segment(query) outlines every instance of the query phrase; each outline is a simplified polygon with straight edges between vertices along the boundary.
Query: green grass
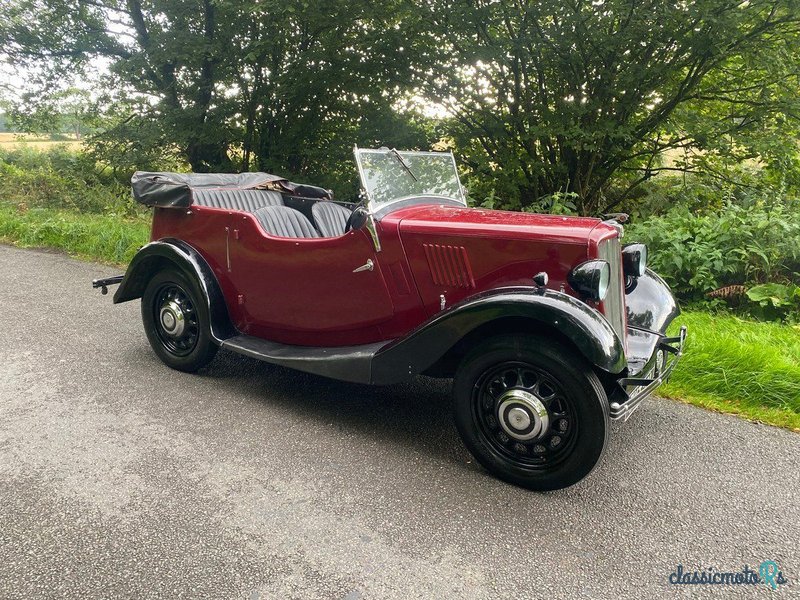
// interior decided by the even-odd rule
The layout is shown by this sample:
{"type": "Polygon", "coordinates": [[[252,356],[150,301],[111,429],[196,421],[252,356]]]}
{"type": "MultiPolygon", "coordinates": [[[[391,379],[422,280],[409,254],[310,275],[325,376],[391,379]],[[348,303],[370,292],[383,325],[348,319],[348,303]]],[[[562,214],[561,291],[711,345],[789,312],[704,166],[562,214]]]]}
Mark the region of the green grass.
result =
{"type": "Polygon", "coordinates": [[[53,139],[49,136],[37,136],[33,134],[21,134],[9,132],[0,132],[0,148],[8,149],[21,147],[42,150],[47,150],[57,146],[61,147],[65,147],[76,150],[82,146],[82,142],[70,136],[65,139],[53,139]]]}
{"type": "Polygon", "coordinates": [[[0,203],[0,241],[11,243],[23,247],[45,247],[59,249],[80,258],[121,265],[129,263],[139,247],[149,242],[150,230],[149,217],[126,218],[114,215],[86,214],[65,210],[34,208],[26,210],[0,203]]]}
{"type": "MultiPolygon", "coordinates": [[[[660,394],[717,411],[739,415],[746,418],[800,431],[800,329],[775,323],[746,321],[730,315],[690,311],[682,315],[673,326],[688,325],[689,333],[685,353],[670,382],[659,390],[660,394]]],[[[150,229],[149,215],[128,218],[105,214],[90,214],[61,209],[21,208],[0,202],[0,240],[25,247],[46,247],[60,249],[80,258],[122,265],[129,262],[139,247],[148,242],[150,229]]]]}
{"type": "Polygon", "coordinates": [[[684,324],[690,329],[684,355],[669,384],[658,390],[660,394],[713,410],[740,415],[746,418],[800,431],[800,329],[780,324],[748,321],[726,314],[713,314],[702,312],[687,312],[677,319],[675,327],[684,324]]]}

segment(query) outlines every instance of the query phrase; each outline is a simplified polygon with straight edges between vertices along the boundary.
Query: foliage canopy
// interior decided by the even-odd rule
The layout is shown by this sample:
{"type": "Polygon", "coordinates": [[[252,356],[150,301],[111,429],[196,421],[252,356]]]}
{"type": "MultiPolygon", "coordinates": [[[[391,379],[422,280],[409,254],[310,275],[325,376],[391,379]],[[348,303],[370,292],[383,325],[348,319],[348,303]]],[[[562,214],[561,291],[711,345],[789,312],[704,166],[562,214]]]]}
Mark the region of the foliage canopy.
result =
{"type": "Polygon", "coordinates": [[[795,156],[800,110],[800,38],[798,32],[800,9],[793,0],[695,0],[683,3],[658,0],[536,0],[443,0],[431,3],[429,17],[446,42],[434,66],[435,78],[423,73],[418,82],[427,95],[448,106],[456,117],[451,132],[473,171],[502,181],[504,197],[518,199],[517,209],[554,193],[574,193],[580,212],[590,213],[613,208],[639,185],[663,169],[681,168],[691,170],[717,156],[734,160],[763,153],[776,163],[788,148],[795,156]],[[679,149],[701,150],[679,166],[663,164],[664,152],[679,149]]]}
{"type": "Polygon", "coordinates": [[[487,197],[499,207],[528,209],[573,206],[584,214],[612,209],[636,194],[640,184],[663,170],[701,171],[725,179],[727,165],[751,158],[761,161],[775,185],[800,185],[797,140],[800,114],[800,4],[797,0],[689,0],[681,3],[656,0],[390,0],[378,4],[367,0],[266,0],[254,3],[237,0],[4,0],[0,4],[0,46],[5,59],[41,76],[37,89],[58,90],[57,82],[102,58],[111,73],[100,88],[106,108],[107,125],[93,138],[98,155],[122,165],[152,164],[168,154],[197,171],[268,170],[326,185],[351,185],[350,149],[354,143],[415,148],[445,142],[461,157],[478,202],[487,197]],[[420,105],[446,107],[447,115],[434,118],[398,108],[412,98],[420,105]]]}

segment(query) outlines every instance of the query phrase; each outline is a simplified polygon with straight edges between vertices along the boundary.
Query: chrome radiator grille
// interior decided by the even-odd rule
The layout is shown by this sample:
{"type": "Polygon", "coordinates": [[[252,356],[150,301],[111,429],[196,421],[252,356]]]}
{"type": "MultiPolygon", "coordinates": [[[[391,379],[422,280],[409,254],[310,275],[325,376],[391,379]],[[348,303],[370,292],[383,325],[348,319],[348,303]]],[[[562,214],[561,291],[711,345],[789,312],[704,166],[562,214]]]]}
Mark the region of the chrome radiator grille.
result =
{"type": "Polygon", "coordinates": [[[624,342],[626,338],[625,332],[626,324],[624,297],[624,285],[621,260],[621,251],[619,239],[615,237],[604,241],[599,246],[599,258],[608,262],[611,268],[611,276],[608,293],[603,302],[603,312],[610,324],[624,342]]]}

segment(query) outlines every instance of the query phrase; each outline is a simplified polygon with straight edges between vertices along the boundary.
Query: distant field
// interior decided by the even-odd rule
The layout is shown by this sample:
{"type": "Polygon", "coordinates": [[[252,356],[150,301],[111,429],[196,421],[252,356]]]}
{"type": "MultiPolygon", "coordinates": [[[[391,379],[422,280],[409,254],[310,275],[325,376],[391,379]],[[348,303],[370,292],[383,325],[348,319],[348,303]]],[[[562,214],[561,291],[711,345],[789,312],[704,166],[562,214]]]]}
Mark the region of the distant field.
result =
{"type": "Polygon", "coordinates": [[[46,150],[58,146],[65,146],[73,148],[80,148],[81,142],[74,139],[64,140],[53,140],[46,136],[37,136],[30,134],[21,134],[6,132],[0,132],[0,148],[10,149],[16,147],[23,147],[36,148],[46,150]]]}

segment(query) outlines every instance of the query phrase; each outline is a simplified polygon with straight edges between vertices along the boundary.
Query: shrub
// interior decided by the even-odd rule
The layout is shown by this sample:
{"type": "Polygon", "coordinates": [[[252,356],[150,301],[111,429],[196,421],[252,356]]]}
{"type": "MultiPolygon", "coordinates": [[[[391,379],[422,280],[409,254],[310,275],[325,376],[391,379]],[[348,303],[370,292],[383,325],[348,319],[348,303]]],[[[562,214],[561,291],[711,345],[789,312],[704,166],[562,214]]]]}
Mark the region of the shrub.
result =
{"type": "MultiPolygon", "coordinates": [[[[698,214],[683,206],[676,206],[662,216],[654,216],[627,227],[626,237],[632,241],[641,241],[649,245],[651,266],[664,277],[679,297],[692,302],[706,301],[708,293],[723,286],[741,284],[750,287],[764,283],[789,284],[800,279],[800,207],[788,203],[760,200],[746,207],[726,201],[720,209],[698,214]]],[[[757,316],[769,316],[756,311],[757,316]]]]}
{"type": "Polygon", "coordinates": [[[136,216],[144,211],[132,200],[128,183],[117,179],[110,170],[99,164],[86,153],[58,147],[47,152],[34,149],[21,148],[12,150],[0,150],[0,201],[26,208],[70,209],[86,213],[100,213],[112,215],[136,216]]]}

